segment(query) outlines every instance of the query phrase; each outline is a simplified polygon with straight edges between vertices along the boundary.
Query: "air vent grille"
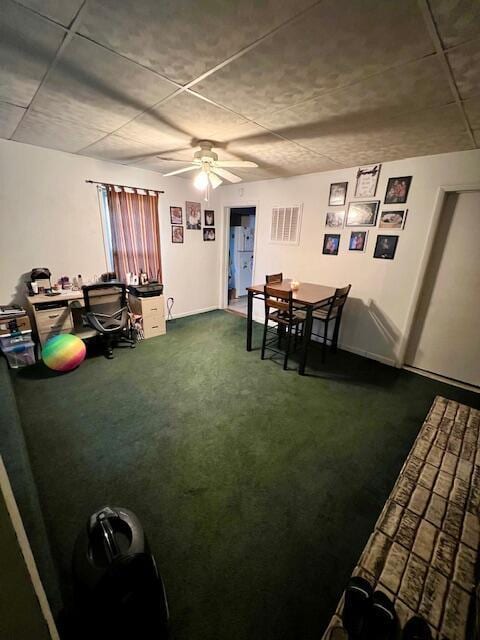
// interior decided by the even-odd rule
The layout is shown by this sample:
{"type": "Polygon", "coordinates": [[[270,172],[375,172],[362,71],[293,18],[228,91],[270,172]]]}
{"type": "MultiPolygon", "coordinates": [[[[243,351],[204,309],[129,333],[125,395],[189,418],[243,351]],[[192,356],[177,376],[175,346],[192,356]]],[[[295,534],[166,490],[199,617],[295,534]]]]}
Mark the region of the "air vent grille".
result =
{"type": "Polygon", "coordinates": [[[284,207],[275,207],[272,209],[271,228],[271,235],[270,239],[272,243],[289,244],[299,244],[301,220],[301,205],[293,205],[284,207]]]}

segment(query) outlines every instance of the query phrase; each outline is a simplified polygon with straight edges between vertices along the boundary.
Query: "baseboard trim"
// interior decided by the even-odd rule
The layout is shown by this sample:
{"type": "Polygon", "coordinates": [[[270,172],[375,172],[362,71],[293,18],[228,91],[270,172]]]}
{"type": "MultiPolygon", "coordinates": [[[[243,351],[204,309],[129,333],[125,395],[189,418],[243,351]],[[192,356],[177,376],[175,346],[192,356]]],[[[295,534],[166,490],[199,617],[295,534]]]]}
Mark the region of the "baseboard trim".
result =
{"type": "MultiPolygon", "coordinates": [[[[49,604],[37,567],[14,495],[2,457],[0,455],[0,482],[1,492],[14,529],[19,547],[24,559],[25,565],[43,616],[48,628],[52,640],[60,640],[49,604]]],[[[28,615],[27,611],[24,615],[28,615]]]]}
{"type": "Polygon", "coordinates": [[[204,308],[178,314],[174,314],[172,318],[173,320],[194,315],[196,315],[216,310],[220,307],[216,306],[212,306],[210,307],[204,308]]]}
{"type": "Polygon", "coordinates": [[[408,365],[404,365],[403,368],[407,371],[432,379],[442,382],[446,384],[460,388],[477,393],[480,393],[480,387],[466,383],[453,379],[421,369],[408,365]]]}
{"type": "Polygon", "coordinates": [[[339,348],[357,355],[371,359],[379,362],[388,366],[397,367],[397,363],[394,359],[386,357],[376,353],[363,350],[341,342],[339,342],[339,348]]]}

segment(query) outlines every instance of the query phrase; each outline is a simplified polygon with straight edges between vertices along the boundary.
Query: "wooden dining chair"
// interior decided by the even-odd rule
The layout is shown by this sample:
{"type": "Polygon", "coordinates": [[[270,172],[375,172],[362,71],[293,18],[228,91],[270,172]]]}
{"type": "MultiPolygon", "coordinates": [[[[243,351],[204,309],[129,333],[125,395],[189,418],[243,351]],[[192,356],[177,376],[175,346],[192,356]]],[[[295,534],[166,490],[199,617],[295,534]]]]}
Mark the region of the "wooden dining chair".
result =
{"type": "Polygon", "coordinates": [[[323,306],[313,311],[312,318],[323,324],[323,334],[318,334],[311,331],[311,335],[322,338],[322,362],[325,362],[326,348],[329,342],[334,353],[337,349],[338,337],[343,309],[351,288],[351,283],[347,286],[342,288],[337,288],[333,297],[323,306]],[[335,321],[334,329],[332,338],[328,337],[329,322],[335,321]]]}
{"type": "Polygon", "coordinates": [[[266,349],[285,356],[284,357],[283,370],[288,369],[288,360],[290,352],[292,332],[295,328],[295,345],[299,334],[299,329],[303,329],[304,316],[298,315],[297,309],[293,307],[293,292],[290,290],[286,291],[277,289],[274,286],[264,285],[265,319],[262,345],[261,356],[261,360],[265,359],[265,353],[266,349]],[[278,349],[273,348],[273,344],[277,342],[280,349],[283,330],[286,334],[286,347],[284,353],[278,349]],[[269,333],[275,336],[269,341],[266,340],[269,333]],[[269,322],[274,322],[273,326],[269,326],[269,322]]]}
{"type": "Polygon", "coordinates": [[[278,273],[276,274],[266,275],[266,284],[273,284],[277,283],[282,282],[283,278],[283,273],[278,273]]]}

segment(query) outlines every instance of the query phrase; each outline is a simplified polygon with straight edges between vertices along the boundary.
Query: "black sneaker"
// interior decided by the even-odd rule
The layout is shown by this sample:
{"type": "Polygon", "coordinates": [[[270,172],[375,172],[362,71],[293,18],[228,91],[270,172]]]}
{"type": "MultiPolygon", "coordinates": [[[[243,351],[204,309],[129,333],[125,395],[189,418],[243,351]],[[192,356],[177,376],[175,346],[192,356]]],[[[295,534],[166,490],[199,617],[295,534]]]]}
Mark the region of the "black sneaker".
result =
{"type": "Polygon", "coordinates": [[[344,627],[347,632],[350,639],[360,638],[364,630],[366,617],[368,616],[371,606],[373,589],[370,583],[365,579],[356,575],[350,579],[345,590],[345,594],[344,607],[342,617],[344,627]]]}
{"type": "Polygon", "coordinates": [[[372,603],[369,616],[366,624],[368,633],[365,637],[369,640],[388,640],[393,637],[398,625],[397,615],[393,604],[385,594],[379,591],[375,591],[372,597],[372,603]]]}
{"type": "Polygon", "coordinates": [[[403,630],[402,636],[402,640],[431,640],[432,637],[430,628],[424,619],[416,616],[410,619],[405,626],[403,630]]]}

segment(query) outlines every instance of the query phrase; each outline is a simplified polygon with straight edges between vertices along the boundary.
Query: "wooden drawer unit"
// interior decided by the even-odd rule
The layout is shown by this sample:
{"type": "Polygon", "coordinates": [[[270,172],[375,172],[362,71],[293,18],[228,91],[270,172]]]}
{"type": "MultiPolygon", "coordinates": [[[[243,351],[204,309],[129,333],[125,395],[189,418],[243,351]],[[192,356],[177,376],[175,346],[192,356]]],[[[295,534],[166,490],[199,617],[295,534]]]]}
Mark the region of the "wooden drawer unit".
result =
{"type": "Polygon", "coordinates": [[[68,330],[72,328],[72,320],[69,306],[42,310],[37,310],[35,318],[36,318],[37,330],[39,334],[46,333],[53,330],[58,331],[68,330]]]}
{"type": "Polygon", "coordinates": [[[41,346],[43,347],[48,340],[53,337],[60,334],[71,333],[71,328],[63,329],[55,328],[57,329],[51,329],[47,331],[38,334],[41,346]]]}
{"type": "Polygon", "coordinates": [[[129,295],[129,301],[130,307],[133,313],[142,316],[143,320],[144,338],[149,339],[166,333],[166,325],[164,307],[164,299],[163,295],[149,298],[142,298],[129,295]]]}

